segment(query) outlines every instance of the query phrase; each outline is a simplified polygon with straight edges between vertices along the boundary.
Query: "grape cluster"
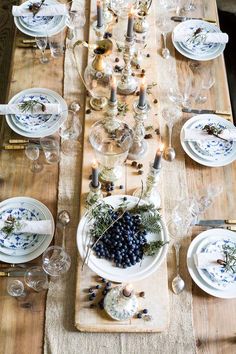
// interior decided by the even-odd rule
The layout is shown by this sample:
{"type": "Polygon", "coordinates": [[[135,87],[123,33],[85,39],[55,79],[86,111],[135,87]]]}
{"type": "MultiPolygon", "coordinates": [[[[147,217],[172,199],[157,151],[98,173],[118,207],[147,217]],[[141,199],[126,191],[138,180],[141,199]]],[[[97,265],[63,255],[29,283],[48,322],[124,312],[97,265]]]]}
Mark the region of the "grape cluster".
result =
{"type": "Polygon", "coordinates": [[[123,215],[122,217],[115,221],[118,217],[119,214],[115,211],[110,211],[112,218],[115,222],[96,244],[93,249],[94,249],[95,253],[98,258],[104,258],[113,262],[114,262],[116,267],[125,268],[130,267],[141,261],[143,257],[143,247],[147,242],[146,236],[147,232],[142,229],[142,224],[140,215],[134,215],[127,211],[123,215]]]}

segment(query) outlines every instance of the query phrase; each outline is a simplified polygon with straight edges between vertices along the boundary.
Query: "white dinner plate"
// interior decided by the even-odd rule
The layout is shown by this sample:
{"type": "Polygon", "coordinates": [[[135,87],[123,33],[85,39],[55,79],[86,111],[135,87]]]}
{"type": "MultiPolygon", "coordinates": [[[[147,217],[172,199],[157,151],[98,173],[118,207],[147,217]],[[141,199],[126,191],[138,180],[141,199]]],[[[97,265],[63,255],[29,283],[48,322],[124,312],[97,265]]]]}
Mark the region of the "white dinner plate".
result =
{"type": "Polygon", "coordinates": [[[188,249],[187,254],[187,264],[188,270],[192,279],[202,290],[211,295],[216,297],[225,299],[236,298],[236,283],[235,283],[228,287],[224,290],[217,289],[212,287],[206,282],[204,280],[199,273],[194,261],[194,256],[196,253],[199,245],[201,241],[206,239],[214,235],[217,237],[227,238],[231,238],[236,239],[236,234],[232,231],[221,229],[213,229],[202,232],[198,235],[191,243],[188,249]]]}
{"type": "MultiPolygon", "coordinates": [[[[197,268],[198,271],[203,280],[211,286],[218,289],[223,290],[232,285],[234,281],[236,284],[236,273],[235,275],[230,272],[221,271],[224,270],[223,266],[218,265],[215,267],[211,267],[206,269],[202,269],[198,267],[197,268]]],[[[215,252],[223,254],[222,245],[224,244],[228,244],[233,247],[236,247],[236,237],[231,235],[226,238],[225,234],[223,237],[221,232],[218,236],[214,233],[204,239],[200,242],[196,251],[196,254],[203,253],[210,253],[215,252]]]]}
{"type": "MultiPolygon", "coordinates": [[[[141,262],[128,268],[119,268],[114,266],[112,262],[101,258],[97,258],[93,251],[91,252],[88,261],[88,267],[100,276],[115,282],[119,282],[138,281],[147,277],[157,270],[165,258],[168,250],[168,244],[162,246],[155,256],[145,256],[141,262]]],[[[89,238],[88,234],[89,228],[88,223],[89,215],[85,214],[82,218],[78,226],[77,233],[77,246],[82,259],[85,257],[89,238]]],[[[148,233],[147,238],[148,241],[152,241],[161,240],[165,242],[169,240],[167,229],[163,220],[160,221],[161,231],[159,234],[154,234],[148,233]]],[[[116,208],[121,204],[124,196],[113,196],[104,198],[104,201],[116,208]]],[[[127,201],[131,207],[138,201],[138,198],[131,196],[127,196],[127,201]]]]}
{"type": "MultiPolygon", "coordinates": [[[[35,20],[32,20],[32,18],[27,19],[26,17],[14,17],[14,21],[16,26],[21,32],[34,37],[38,37],[48,35],[46,36],[51,36],[58,33],[62,31],[66,26],[67,14],[62,16],[35,16],[35,20]]],[[[46,4],[58,4],[58,1],[54,0],[46,0],[46,4]]],[[[27,0],[24,4],[25,8],[32,2],[27,0]]]]}
{"type": "Polygon", "coordinates": [[[183,55],[191,59],[201,61],[205,61],[214,59],[223,53],[226,45],[221,43],[202,43],[198,45],[191,45],[187,43],[174,41],[174,32],[178,31],[191,30],[194,32],[197,28],[202,28],[205,33],[209,32],[216,33],[221,33],[221,30],[216,26],[205,21],[199,20],[187,20],[177,25],[174,30],[172,34],[172,41],[177,51],[178,51],[183,55]]]}
{"type": "MultiPolygon", "coordinates": [[[[62,113],[58,115],[51,115],[50,119],[44,121],[41,127],[37,127],[37,129],[33,128],[29,126],[26,129],[26,120],[24,123],[13,115],[11,114],[6,115],[6,120],[11,129],[17,133],[25,137],[34,138],[38,138],[46,136],[53,134],[58,131],[59,128],[66,119],[68,112],[68,108],[67,104],[63,98],[57,93],[51,90],[43,88],[30,88],[32,89],[27,89],[20,92],[10,99],[9,104],[14,104],[20,101],[22,97],[30,95],[44,95],[54,102],[59,104],[62,113]]],[[[25,117],[25,115],[22,116],[25,117]]]]}
{"type": "MultiPolygon", "coordinates": [[[[195,161],[205,166],[212,167],[219,167],[227,165],[233,162],[236,158],[236,141],[232,142],[232,147],[225,149],[225,153],[218,154],[211,156],[206,153],[208,151],[205,145],[207,143],[198,143],[188,141],[184,141],[184,129],[193,127],[193,129],[203,124],[201,123],[207,124],[212,123],[219,124],[228,128],[234,128],[234,125],[230,122],[216,115],[210,114],[201,114],[188,119],[181,129],[180,136],[181,145],[188,156],[189,156],[195,161]],[[203,153],[204,148],[205,150],[205,154],[203,153]]],[[[212,147],[209,151],[216,151],[216,146],[212,147]]],[[[221,144],[220,138],[218,144],[221,144]]]]}
{"type": "Polygon", "coordinates": [[[8,205],[20,205],[24,208],[25,206],[29,209],[35,210],[36,214],[38,213],[42,219],[51,220],[52,226],[52,233],[49,235],[36,235],[39,241],[36,247],[32,247],[31,252],[28,252],[28,249],[25,250],[21,249],[12,250],[11,254],[2,253],[2,249],[0,249],[0,261],[8,263],[16,263],[14,264],[20,263],[27,262],[36,258],[42,254],[50,244],[52,240],[54,234],[55,226],[53,216],[49,210],[44,204],[37,200],[32,198],[24,197],[14,197],[16,198],[11,198],[4,201],[0,203],[0,208],[4,208],[8,205]]]}

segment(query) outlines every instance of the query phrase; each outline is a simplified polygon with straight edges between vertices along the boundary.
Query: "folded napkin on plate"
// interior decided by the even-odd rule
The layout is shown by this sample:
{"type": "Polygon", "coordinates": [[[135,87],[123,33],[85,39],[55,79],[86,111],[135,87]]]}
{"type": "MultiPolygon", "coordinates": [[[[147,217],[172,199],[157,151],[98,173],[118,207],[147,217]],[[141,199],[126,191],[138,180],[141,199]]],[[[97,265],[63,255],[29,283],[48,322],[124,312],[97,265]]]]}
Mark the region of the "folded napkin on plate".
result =
{"type": "MultiPolygon", "coordinates": [[[[202,34],[203,38],[203,42],[206,43],[227,43],[229,39],[228,34],[224,33],[204,33],[202,34]]],[[[193,35],[193,31],[192,30],[186,31],[187,30],[183,31],[174,31],[174,33],[173,38],[175,42],[185,42],[190,39],[193,35]]]]}
{"type": "MultiPolygon", "coordinates": [[[[183,140],[186,141],[200,141],[207,140],[211,141],[214,140],[219,140],[218,138],[212,135],[207,134],[207,132],[201,130],[193,129],[189,129],[184,129],[183,134],[184,135],[183,140]]],[[[219,134],[219,136],[227,140],[232,141],[236,141],[236,128],[231,128],[233,129],[226,129],[222,131],[223,132],[219,134]]]]}
{"type": "MultiPolygon", "coordinates": [[[[17,224],[12,233],[16,234],[19,233],[26,233],[45,234],[51,234],[52,232],[52,224],[51,220],[30,221],[25,220],[17,220],[17,224]]],[[[0,220],[0,231],[4,233],[3,229],[6,225],[6,220],[0,220]]]]}
{"type": "MultiPolygon", "coordinates": [[[[37,16],[51,16],[66,15],[68,12],[65,4],[58,4],[56,5],[42,6],[36,15],[37,16]]],[[[17,17],[26,16],[32,16],[33,18],[33,12],[30,11],[29,8],[24,5],[19,5],[21,6],[13,6],[12,8],[12,12],[13,16],[17,17]]]]}
{"type": "Polygon", "coordinates": [[[218,258],[219,259],[224,260],[225,258],[224,253],[218,252],[206,253],[208,252],[203,252],[194,255],[194,260],[196,267],[201,269],[205,269],[217,266],[222,267],[221,265],[217,263],[218,258]]]}
{"type": "Polygon", "coordinates": [[[11,114],[23,115],[30,114],[59,114],[60,112],[60,105],[58,104],[44,104],[44,111],[42,111],[42,105],[40,104],[36,104],[33,108],[26,112],[22,112],[22,110],[20,106],[20,104],[0,104],[0,115],[11,114]]]}

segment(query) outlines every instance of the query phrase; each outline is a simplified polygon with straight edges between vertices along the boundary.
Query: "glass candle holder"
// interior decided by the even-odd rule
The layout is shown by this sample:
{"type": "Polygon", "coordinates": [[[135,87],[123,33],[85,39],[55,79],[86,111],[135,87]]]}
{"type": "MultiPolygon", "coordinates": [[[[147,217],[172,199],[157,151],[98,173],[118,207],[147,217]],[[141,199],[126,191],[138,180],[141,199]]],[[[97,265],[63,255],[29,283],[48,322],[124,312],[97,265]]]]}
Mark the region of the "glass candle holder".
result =
{"type": "Polygon", "coordinates": [[[95,152],[97,162],[99,163],[99,168],[100,172],[99,179],[102,181],[108,181],[113,182],[120,178],[122,174],[122,165],[126,159],[128,154],[129,149],[132,143],[133,135],[132,129],[130,129],[128,125],[118,120],[112,120],[113,124],[112,125],[110,119],[105,119],[97,122],[93,125],[90,132],[89,137],[90,142],[95,152]]]}

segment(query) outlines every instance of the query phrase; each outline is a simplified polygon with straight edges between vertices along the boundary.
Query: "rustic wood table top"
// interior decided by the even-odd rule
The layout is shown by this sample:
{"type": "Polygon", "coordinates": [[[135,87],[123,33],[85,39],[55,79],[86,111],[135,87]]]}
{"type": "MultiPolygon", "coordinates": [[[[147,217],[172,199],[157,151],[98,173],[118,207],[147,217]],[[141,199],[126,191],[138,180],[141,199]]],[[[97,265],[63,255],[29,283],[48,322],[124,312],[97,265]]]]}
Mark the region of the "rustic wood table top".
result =
{"type": "MultiPolygon", "coordinates": [[[[43,349],[46,294],[30,293],[34,305],[23,301],[18,302],[7,294],[6,290],[7,278],[0,278],[0,353],[7,354],[24,354],[28,353],[35,354],[42,353],[43,349]]],[[[199,353],[219,354],[224,353],[235,353],[236,334],[235,330],[236,312],[236,299],[225,300],[208,295],[204,292],[193,282],[192,288],[194,325],[196,341],[199,353]]],[[[37,199],[44,203],[51,211],[56,220],[59,170],[57,165],[44,165],[44,173],[40,173],[40,177],[29,172],[30,164],[23,151],[9,151],[1,150],[0,155],[0,192],[1,200],[16,196],[29,196],[37,199]]],[[[203,217],[210,219],[235,219],[236,175],[236,166],[235,162],[224,167],[212,168],[201,166],[195,162],[183,152],[178,137],[174,134],[174,142],[177,151],[181,156],[181,162],[178,168],[185,168],[187,189],[193,194],[198,194],[200,190],[210,185],[222,185],[224,191],[214,202],[214,206],[208,209],[203,217]]],[[[31,87],[43,87],[54,90],[63,96],[63,69],[64,57],[54,60],[47,65],[40,64],[38,51],[34,49],[26,49],[16,47],[13,58],[9,97],[10,98],[21,90],[31,87]]],[[[216,78],[216,84],[210,93],[208,105],[214,109],[231,112],[223,55],[213,61],[216,78]]],[[[187,60],[180,55],[172,47],[171,51],[176,60],[177,74],[179,81],[181,76],[186,74],[187,60]]],[[[174,175],[163,179],[163,192],[168,206],[168,200],[175,192],[174,175]]],[[[205,17],[217,18],[215,0],[210,0],[205,7],[205,17]]],[[[17,137],[2,120],[2,141],[6,142],[12,137],[17,137]]],[[[193,229],[193,238],[199,233],[199,229],[193,229]]],[[[166,174],[172,171],[165,167],[166,174]]],[[[182,267],[187,267],[183,262],[182,267]]],[[[40,263],[40,259],[34,262],[40,263]]]]}

